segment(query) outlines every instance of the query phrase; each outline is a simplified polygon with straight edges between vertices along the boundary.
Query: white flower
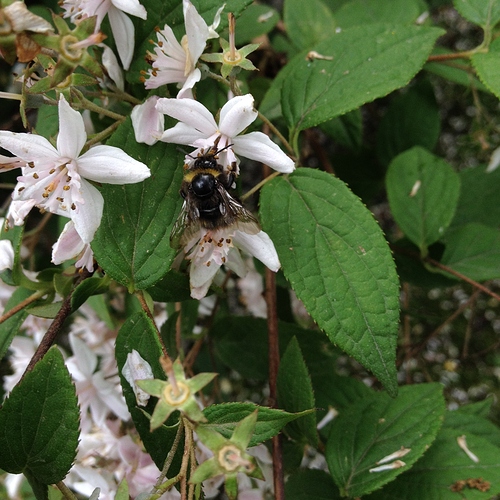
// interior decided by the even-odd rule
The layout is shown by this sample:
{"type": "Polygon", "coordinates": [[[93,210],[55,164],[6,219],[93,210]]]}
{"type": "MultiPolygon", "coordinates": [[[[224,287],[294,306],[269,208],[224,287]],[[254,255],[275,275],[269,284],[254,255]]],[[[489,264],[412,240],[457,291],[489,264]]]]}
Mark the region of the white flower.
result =
{"type": "Polygon", "coordinates": [[[156,109],[156,104],[159,98],[158,96],[150,96],[143,104],[135,106],[132,111],[131,117],[136,141],[152,145],[158,141],[164,130],[164,115],[156,109]]]}
{"type": "Polygon", "coordinates": [[[130,417],[124,398],[120,392],[117,377],[113,377],[116,381],[105,377],[102,371],[96,371],[98,364],[98,360],[97,356],[83,341],[70,332],[69,341],[74,355],[66,361],[66,365],[74,380],[82,414],[90,410],[94,423],[99,426],[103,425],[110,410],[118,417],[122,420],[127,421],[130,417]]]}
{"type": "Polygon", "coordinates": [[[153,379],[154,378],[151,366],[134,348],[131,353],[128,353],[126,361],[122,369],[122,374],[132,388],[135,395],[137,404],[140,406],[146,406],[151,396],[136,385],[137,380],[153,379]]]}
{"type": "Polygon", "coordinates": [[[146,165],[134,159],[120,149],[112,146],[98,145],[79,155],[87,139],[82,116],[77,111],[73,110],[61,94],[59,102],[59,131],[56,148],[44,137],[31,134],[0,131],[0,146],[10,151],[24,161],[25,165],[22,169],[23,175],[18,178],[18,183],[13,193],[13,202],[8,215],[9,222],[20,225],[31,208],[35,205],[41,209],[70,218],[83,243],[90,243],[100,223],[103,207],[103,196],[87,179],[97,182],[116,184],[135,183],[149,177],[150,172],[146,165]]]}
{"type": "Polygon", "coordinates": [[[146,9],[140,4],[138,0],[66,0],[62,3],[62,7],[65,11],[64,17],[70,17],[72,21],[76,23],[79,19],[90,17],[95,15],[97,18],[95,32],[99,31],[102,21],[107,13],[118,52],[124,68],[128,70],[133,56],[135,41],[135,32],[133,23],[126,14],[136,16],[142,19],[147,19],[147,14],[146,9]]]}
{"type": "Polygon", "coordinates": [[[153,60],[152,69],[148,70],[149,77],[145,82],[146,89],[153,89],[169,83],[177,83],[181,89],[178,94],[177,98],[192,97],[192,87],[201,79],[201,72],[196,66],[199,58],[205,48],[208,39],[219,37],[215,31],[220,21],[220,15],[224,5],[217,11],[213,24],[209,27],[189,0],[183,0],[183,10],[185,22],[186,35],[182,39],[180,44],[177,40],[171,28],[167,25],[157,33],[158,42],[154,49],[154,54],[149,52],[149,57],[153,60]]]}
{"type": "MultiPolygon", "coordinates": [[[[185,145],[200,148],[189,156],[196,158],[201,149],[206,151],[213,147],[218,139],[217,146],[219,150],[228,147],[220,153],[218,162],[228,170],[235,169],[237,175],[239,160],[235,154],[263,163],[276,170],[283,173],[291,173],[294,169],[294,162],[266,135],[261,132],[256,132],[240,135],[259,115],[254,108],[254,98],[249,94],[232,98],[221,108],[218,124],[208,109],[199,102],[191,99],[182,99],[160,98],[156,106],[157,110],[178,120],[178,124],[164,132],[161,141],[185,145]]],[[[186,163],[190,161],[188,156],[186,163]]]]}
{"type": "Polygon", "coordinates": [[[7,269],[12,269],[14,261],[14,251],[11,240],[3,239],[5,240],[0,240],[0,271],[3,271],[7,269]]]}
{"type": "Polygon", "coordinates": [[[94,270],[93,253],[89,243],[84,243],[77,231],[72,220],[70,220],[65,226],[57,241],[53,246],[52,261],[56,265],[68,260],[78,258],[75,264],[75,267],[80,268],[85,268],[90,272],[94,270]]]}
{"type": "Polygon", "coordinates": [[[190,277],[191,297],[198,299],[204,298],[218,270],[223,264],[240,276],[246,275],[246,267],[239,253],[238,248],[260,260],[270,269],[275,272],[281,267],[273,242],[265,232],[261,231],[253,235],[248,234],[233,228],[224,228],[216,230],[201,229],[185,246],[186,259],[191,260],[190,271],[190,277]]]}

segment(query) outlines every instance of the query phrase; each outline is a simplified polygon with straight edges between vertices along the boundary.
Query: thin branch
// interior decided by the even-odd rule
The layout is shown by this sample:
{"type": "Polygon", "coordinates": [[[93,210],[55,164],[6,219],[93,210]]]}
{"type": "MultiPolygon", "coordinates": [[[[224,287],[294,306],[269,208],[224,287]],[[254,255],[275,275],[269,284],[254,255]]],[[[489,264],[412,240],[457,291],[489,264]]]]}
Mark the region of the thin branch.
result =
{"type": "MultiPolygon", "coordinates": [[[[276,283],[276,277],[274,272],[266,268],[265,280],[266,282],[265,297],[267,308],[268,341],[269,349],[269,381],[270,391],[269,402],[271,407],[276,407],[277,395],[277,380],[280,356],[279,351],[279,338],[277,308],[276,283]]],[[[274,488],[276,500],[284,500],[284,477],[281,434],[273,437],[272,442],[273,466],[274,488]]]]}
{"type": "Polygon", "coordinates": [[[64,300],[60,309],[41,341],[36,351],[30,361],[23,375],[32,370],[36,364],[47,352],[53,343],[56,337],[60,332],[66,320],[72,313],[71,300],[75,288],[83,281],[94,274],[83,268],[69,295],[64,300]]]}
{"type": "Polygon", "coordinates": [[[48,291],[37,291],[31,295],[27,298],[2,315],[0,318],[0,324],[4,322],[10,318],[18,312],[44,296],[48,291]]]}
{"type": "Polygon", "coordinates": [[[78,499],[74,493],[61,481],[57,483],[56,482],[56,486],[63,495],[65,499],[70,500],[78,500],[78,499]]]}
{"type": "Polygon", "coordinates": [[[470,50],[468,51],[459,52],[453,53],[441,54],[431,55],[427,58],[427,62],[436,62],[447,61],[457,59],[468,59],[478,51],[476,50],[470,50]]]}
{"type": "Polygon", "coordinates": [[[146,314],[151,321],[154,326],[159,343],[160,343],[163,355],[168,358],[169,357],[168,352],[164,343],[162,337],[155,320],[151,311],[148,306],[142,290],[135,292],[135,294],[139,301],[142,309],[146,314]]]}

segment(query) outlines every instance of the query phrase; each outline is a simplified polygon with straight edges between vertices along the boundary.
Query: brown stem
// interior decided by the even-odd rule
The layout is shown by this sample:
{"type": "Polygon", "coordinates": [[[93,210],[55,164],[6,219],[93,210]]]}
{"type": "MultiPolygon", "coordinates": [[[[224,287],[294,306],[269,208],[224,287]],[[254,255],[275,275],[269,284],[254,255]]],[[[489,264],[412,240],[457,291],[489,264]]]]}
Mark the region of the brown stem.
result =
{"type": "MultiPolygon", "coordinates": [[[[271,407],[276,407],[277,397],[277,381],[280,357],[279,352],[279,338],[278,327],[277,304],[275,276],[274,272],[266,268],[265,280],[266,282],[265,297],[267,308],[268,341],[269,347],[269,381],[270,391],[269,402],[271,407]]],[[[284,474],[282,460],[282,449],[281,434],[273,437],[272,442],[273,468],[275,500],[284,500],[284,474]]]]}
{"type": "Polygon", "coordinates": [[[56,482],[56,486],[63,495],[66,500],[77,500],[77,498],[75,494],[61,481],[57,483],[56,482]]]}
{"type": "Polygon", "coordinates": [[[37,291],[27,298],[15,306],[0,317],[0,324],[4,322],[18,312],[45,295],[47,293],[44,291],[37,291]]]}
{"type": "Polygon", "coordinates": [[[32,358],[31,359],[23,375],[32,370],[36,364],[47,352],[53,343],[56,337],[61,330],[66,320],[72,313],[71,302],[72,295],[76,287],[83,281],[94,274],[83,268],[69,295],[65,298],[59,311],[49,327],[32,358]]]}
{"type": "Polygon", "coordinates": [[[465,51],[461,52],[442,54],[430,55],[427,60],[427,62],[438,62],[451,60],[458,59],[469,59],[476,51],[465,51]]]}
{"type": "Polygon", "coordinates": [[[500,302],[500,296],[483,285],[476,281],[429,257],[421,258],[419,253],[399,247],[393,244],[390,244],[390,248],[395,252],[412,258],[419,261],[428,263],[468,283],[477,289],[496,299],[500,302]]]}
{"type": "Polygon", "coordinates": [[[460,305],[458,309],[452,314],[440,325],[422,342],[417,346],[410,350],[408,354],[407,359],[414,357],[419,351],[423,349],[428,342],[435,337],[442,331],[444,327],[452,322],[466,309],[475,301],[479,292],[477,289],[466,302],[460,305]]]}
{"type": "Polygon", "coordinates": [[[163,341],[161,334],[157,326],[152,313],[147,304],[146,300],[142,291],[137,291],[135,294],[139,301],[142,309],[146,314],[151,321],[154,326],[156,333],[158,339],[161,346],[162,352],[164,357],[169,358],[168,353],[163,341]]]}

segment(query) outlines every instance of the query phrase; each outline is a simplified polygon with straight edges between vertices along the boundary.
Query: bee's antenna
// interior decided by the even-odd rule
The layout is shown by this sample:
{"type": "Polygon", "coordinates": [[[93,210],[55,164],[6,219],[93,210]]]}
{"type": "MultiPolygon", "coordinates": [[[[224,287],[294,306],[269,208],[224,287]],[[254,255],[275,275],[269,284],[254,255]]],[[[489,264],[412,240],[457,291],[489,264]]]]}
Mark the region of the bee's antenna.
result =
{"type": "Polygon", "coordinates": [[[192,159],[196,159],[188,153],[183,149],[178,146],[176,149],[192,159]]]}
{"type": "Polygon", "coordinates": [[[227,145],[223,148],[219,150],[215,153],[216,155],[225,150],[233,146],[235,144],[229,144],[227,145]]]}

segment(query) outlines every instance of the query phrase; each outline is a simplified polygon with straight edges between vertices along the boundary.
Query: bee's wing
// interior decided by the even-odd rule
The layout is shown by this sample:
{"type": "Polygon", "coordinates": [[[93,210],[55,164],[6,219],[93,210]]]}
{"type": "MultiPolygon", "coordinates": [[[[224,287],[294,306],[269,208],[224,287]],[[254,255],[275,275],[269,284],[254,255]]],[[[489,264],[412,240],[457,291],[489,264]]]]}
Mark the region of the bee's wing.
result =
{"type": "Polygon", "coordinates": [[[173,226],[170,237],[170,247],[177,249],[184,245],[199,231],[200,227],[199,221],[196,215],[197,211],[191,207],[189,202],[185,199],[179,215],[173,226]]]}
{"type": "Polygon", "coordinates": [[[225,211],[227,219],[231,221],[231,225],[242,232],[252,235],[259,233],[261,229],[258,220],[239,202],[235,199],[226,191],[224,187],[219,184],[218,186],[218,190],[221,196],[222,203],[221,212],[225,211]]]}

